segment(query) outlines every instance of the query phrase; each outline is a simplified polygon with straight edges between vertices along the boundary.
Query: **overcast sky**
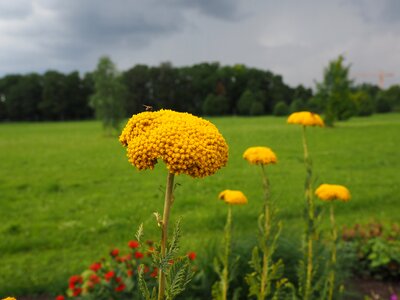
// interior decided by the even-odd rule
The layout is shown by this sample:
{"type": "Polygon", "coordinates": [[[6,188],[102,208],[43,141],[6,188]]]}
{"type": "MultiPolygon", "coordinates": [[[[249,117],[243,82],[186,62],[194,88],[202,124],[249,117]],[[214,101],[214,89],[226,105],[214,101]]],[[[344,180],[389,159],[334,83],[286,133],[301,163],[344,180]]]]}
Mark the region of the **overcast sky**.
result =
{"type": "Polygon", "coordinates": [[[178,66],[214,61],[229,65],[240,63],[250,66],[270,70],[283,76],[284,81],[292,85],[302,84],[314,88],[314,82],[322,79],[323,69],[329,61],[343,54],[351,65],[351,74],[361,80],[378,83],[377,73],[383,71],[394,74],[385,80],[385,86],[400,82],[400,0],[195,0],[0,0],[0,76],[11,73],[42,72],[52,68],[66,73],[77,69],[83,72],[93,70],[100,55],[109,55],[121,71],[138,64],[157,65],[161,62],[169,61],[178,66]]]}

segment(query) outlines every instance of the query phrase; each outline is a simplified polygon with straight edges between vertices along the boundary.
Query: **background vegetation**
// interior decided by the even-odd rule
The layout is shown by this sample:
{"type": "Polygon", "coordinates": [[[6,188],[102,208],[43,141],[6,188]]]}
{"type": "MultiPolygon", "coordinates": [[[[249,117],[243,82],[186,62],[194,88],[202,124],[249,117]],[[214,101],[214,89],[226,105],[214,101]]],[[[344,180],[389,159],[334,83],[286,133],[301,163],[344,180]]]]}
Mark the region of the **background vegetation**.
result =
{"type": "MultiPolygon", "coordinates": [[[[79,273],[114,247],[126,248],[127,241],[133,238],[139,223],[144,221],[146,238],[159,239],[152,213],[161,210],[163,199],[162,187],[165,183],[165,166],[160,163],[154,171],[137,172],[128,162],[124,150],[116,138],[104,137],[98,122],[92,121],[50,123],[8,123],[0,125],[0,189],[1,193],[0,210],[0,295],[44,293],[54,293],[66,290],[67,278],[74,273],[79,273]]],[[[238,247],[244,247],[256,231],[256,220],[262,205],[262,188],[257,170],[241,158],[246,147],[260,145],[271,147],[278,156],[278,165],[266,167],[271,181],[272,196],[278,207],[285,226],[283,236],[288,249],[296,247],[303,229],[302,213],[304,205],[304,171],[300,127],[286,124],[285,117],[220,117],[211,119],[221,131],[230,146],[230,159],[228,165],[214,176],[199,180],[183,176],[177,178],[176,202],[173,207],[173,217],[183,216],[184,250],[197,252],[199,260],[206,260],[211,245],[221,239],[227,208],[217,197],[220,191],[229,188],[242,190],[249,198],[248,206],[234,207],[235,226],[233,242],[238,247]]],[[[354,197],[349,203],[338,203],[336,208],[338,224],[351,226],[356,223],[365,223],[373,219],[385,222],[398,221],[400,210],[398,203],[400,159],[398,155],[400,120],[398,113],[361,118],[354,118],[346,122],[339,122],[334,130],[326,128],[307,128],[317,182],[339,183],[347,186],[354,197]]],[[[246,265],[247,258],[241,257],[246,265]]]]}
{"type": "MultiPolygon", "coordinates": [[[[158,66],[137,65],[121,73],[121,78],[113,84],[115,92],[121,95],[114,111],[118,112],[121,104],[123,114],[128,117],[135,113],[143,111],[143,104],[151,106],[155,109],[166,108],[193,113],[197,115],[285,115],[291,112],[302,110],[308,110],[319,113],[325,111],[329,119],[346,119],[355,115],[370,115],[376,112],[400,111],[400,85],[395,85],[383,90],[372,84],[355,85],[349,78],[349,67],[343,62],[343,58],[339,57],[328,64],[321,82],[317,84],[315,96],[311,89],[303,86],[291,87],[286,84],[281,76],[268,71],[247,67],[243,65],[223,66],[218,63],[203,63],[185,67],[175,67],[169,63],[163,63],[158,66]]],[[[91,95],[99,93],[100,87],[95,85],[96,71],[82,75],[77,72],[65,74],[52,70],[43,74],[7,75],[0,79],[0,121],[45,120],[76,120],[93,118],[95,113],[90,103],[91,95]]],[[[93,105],[99,101],[92,101],[93,105]]],[[[112,72],[116,73],[115,66],[112,72]]]]}

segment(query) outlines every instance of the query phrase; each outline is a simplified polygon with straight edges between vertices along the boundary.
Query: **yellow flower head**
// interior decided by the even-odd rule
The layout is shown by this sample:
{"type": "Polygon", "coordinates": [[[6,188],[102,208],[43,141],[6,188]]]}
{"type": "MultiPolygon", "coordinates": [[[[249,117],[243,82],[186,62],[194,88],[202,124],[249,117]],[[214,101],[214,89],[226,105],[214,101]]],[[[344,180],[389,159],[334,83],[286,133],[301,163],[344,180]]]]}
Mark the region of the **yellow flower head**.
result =
{"type": "Polygon", "coordinates": [[[1,299],[3,300],[16,300],[16,298],[12,297],[8,297],[6,298],[1,299]]]}
{"type": "Polygon", "coordinates": [[[243,156],[244,160],[245,158],[249,163],[258,165],[259,164],[267,165],[268,164],[274,164],[277,162],[277,158],[275,154],[270,148],[264,147],[250,147],[244,152],[243,156]]]}
{"type": "Polygon", "coordinates": [[[219,195],[219,199],[223,200],[225,203],[230,204],[234,204],[238,205],[247,204],[247,202],[248,202],[246,197],[241,191],[237,190],[223,190],[219,195]]]}
{"type": "Polygon", "coordinates": [[[303,112],[296,112],[291,114],[288,118],[287,123],[292,124],[299,124],[305,126],[317,126],[324,127],[324,123],[320,116],[317,114],[311,112],[305,111],[301,111],[303,112]]]}
{"type": "Polygon", "coordinates": [[[215,126],[210,122],[187,113],[182,113],[169,110],[160,110],[160,111],[140,113],[131,117],[121,134],[119,140],[122,144],[127,147],[127,155],[129,162],[140,170],[149,169],[153,169],[158,159],[162,159],[166,164],[169,172],[177,175],[183,173],[195,177],[203,177],[211,175],[226,164],[228,157],[228,147],[224,139],[215,126]]]}
{"type": "Polygon", "coordinates": [[[317,197],[324,201],[328,201],[339,200],[345,202],[349,201],[351,197],[349,190],[345,187],[341,185],[322,184],[316,189],[315,193],[317,197]]]}

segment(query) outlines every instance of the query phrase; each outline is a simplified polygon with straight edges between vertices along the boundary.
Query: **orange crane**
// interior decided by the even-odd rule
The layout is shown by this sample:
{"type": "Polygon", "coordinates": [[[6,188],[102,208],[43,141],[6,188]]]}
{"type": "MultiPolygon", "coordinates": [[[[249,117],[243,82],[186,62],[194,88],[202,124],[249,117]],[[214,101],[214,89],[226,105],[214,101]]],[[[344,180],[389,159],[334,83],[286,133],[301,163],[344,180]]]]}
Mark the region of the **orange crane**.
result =
{"type": "Polygon", "coordinates": [[[382,71],[375,73],[359,73],[354,76],[359,77],[365,77],[363,78],[369,77],[373,77],[378,78],[378,86],[382,89],[384,88],[384,84],[385,78],[390,77],[394,77],[394,75],[395,74],[382,71]]]}

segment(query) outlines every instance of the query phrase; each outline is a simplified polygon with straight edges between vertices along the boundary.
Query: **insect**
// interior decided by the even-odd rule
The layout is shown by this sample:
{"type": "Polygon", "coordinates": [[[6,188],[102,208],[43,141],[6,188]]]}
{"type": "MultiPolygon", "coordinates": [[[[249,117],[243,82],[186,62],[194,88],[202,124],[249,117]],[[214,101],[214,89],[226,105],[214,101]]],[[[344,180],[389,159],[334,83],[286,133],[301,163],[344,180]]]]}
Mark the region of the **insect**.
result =
{"type": "Polygon", "coordinates": [[[144,108],[145,106],[145,111],[152,111],[153,109],[153,107],[148,105],[143,104],[144,108]]]}

